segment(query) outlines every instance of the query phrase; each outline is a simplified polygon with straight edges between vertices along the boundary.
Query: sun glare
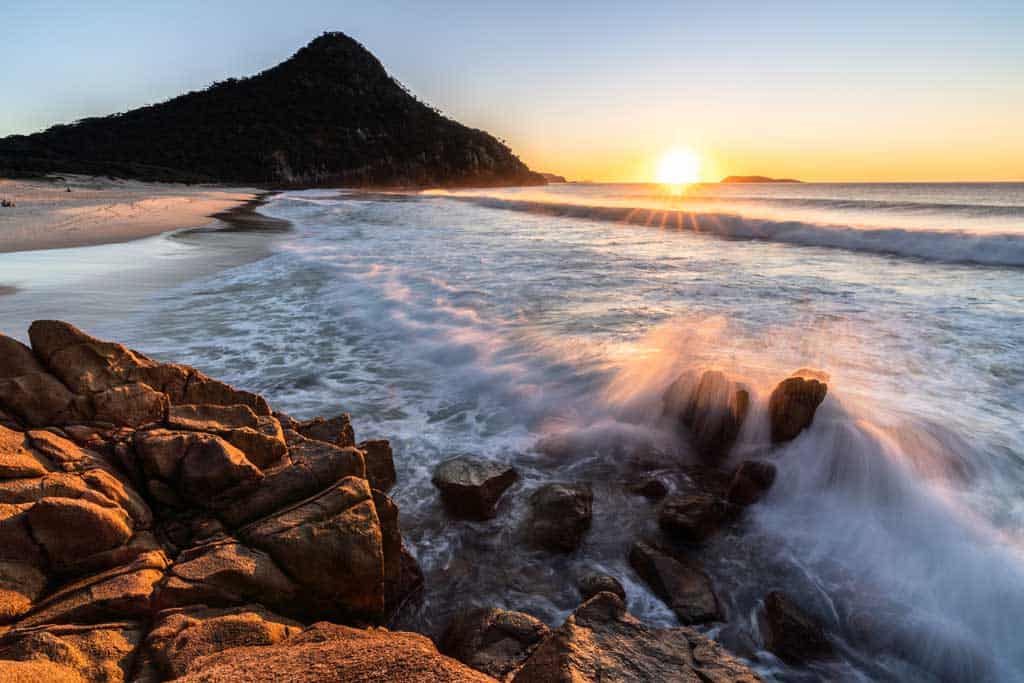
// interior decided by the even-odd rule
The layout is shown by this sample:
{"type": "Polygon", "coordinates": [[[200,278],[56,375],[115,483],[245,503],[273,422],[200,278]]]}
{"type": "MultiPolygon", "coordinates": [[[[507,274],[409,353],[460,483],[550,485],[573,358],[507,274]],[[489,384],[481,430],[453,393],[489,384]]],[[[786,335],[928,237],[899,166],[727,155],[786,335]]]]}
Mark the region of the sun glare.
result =
{"type": "Polygon", "coordinates": [[[692,151],[688,149],[671,149],[663,155],[658,165],[656,181],[664,185],[679,186],[698,182],[700,177],[701,163],[700,158],[692,151]]]}

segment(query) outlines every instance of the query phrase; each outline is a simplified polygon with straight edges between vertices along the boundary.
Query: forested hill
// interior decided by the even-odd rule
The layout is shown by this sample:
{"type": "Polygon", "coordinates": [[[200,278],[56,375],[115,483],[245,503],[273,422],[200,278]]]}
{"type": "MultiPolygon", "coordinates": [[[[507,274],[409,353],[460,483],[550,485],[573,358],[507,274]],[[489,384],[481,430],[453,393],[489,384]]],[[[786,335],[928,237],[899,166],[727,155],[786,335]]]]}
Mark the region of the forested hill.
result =
{"type": "Polygon", "coordinates": [[[342,33],[325,33],[297,52],[291,59],[254,76],[217,83],[205,90],[187,93],[162,103],[122,113],[53,127],[38,134],[0,138],[0,175],[48,172],[82,173],[167,181],[245,183],[282,186],[431,186],[543,184],[543,178],[526,167],[509,148],[484,131],[472,129],[445,117],[407,92],[361,44],[342,33]]]}

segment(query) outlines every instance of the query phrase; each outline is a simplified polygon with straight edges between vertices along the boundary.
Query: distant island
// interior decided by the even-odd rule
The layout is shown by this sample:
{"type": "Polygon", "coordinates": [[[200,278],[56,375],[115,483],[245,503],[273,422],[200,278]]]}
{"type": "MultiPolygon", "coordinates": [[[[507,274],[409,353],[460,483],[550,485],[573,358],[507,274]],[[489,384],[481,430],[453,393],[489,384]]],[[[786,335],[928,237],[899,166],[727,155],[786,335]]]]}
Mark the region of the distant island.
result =
{"type": "Polygon", "coordinates": [[[799,183],[803,181],[793,179],[780,179],[757,175],[745,176],[730,175],[722,179],[720,183],[799,183]]]}
{"type": "Polygon", "coordinates": [[[546,182],[551,183],[564,183],[568,182],[566,177],[551,173],[543,173],[543,172],[539,174],[544,178],[546,182]]]}
{"type": "Polygon", "coordinates": [[[54,172],[100,175],[151,181],[232,183],[271,186],[464,186],[545,184],[544,178],[527,167],[504,144],[487,133],[455,122],[419,100],[388,74],[382,64],[358,42],[338,31],[321,35],[284,62],[254,76],[216,83],[204,90],[185,94],[167,101],[122,113],[54,126],[44,132],[0,138],[0,176],[37,175],[54,172]]]}

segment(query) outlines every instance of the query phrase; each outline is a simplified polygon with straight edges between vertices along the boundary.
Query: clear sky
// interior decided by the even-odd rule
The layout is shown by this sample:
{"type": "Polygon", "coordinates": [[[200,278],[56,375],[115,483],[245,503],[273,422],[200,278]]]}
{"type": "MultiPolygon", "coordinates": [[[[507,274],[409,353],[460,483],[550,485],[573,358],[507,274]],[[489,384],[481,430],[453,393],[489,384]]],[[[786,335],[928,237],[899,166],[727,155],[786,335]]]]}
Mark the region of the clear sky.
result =
{"type": "Polygon", "coordinates": [[[676,146],[694,149],[702,159],[704,180],[727,174],[761,174],[815,180],[1024,180],[1024,1],[970,2],[580,2],[406,2],[157,0],[53,2],[46,0],[0,0],[0,135],[33,132],[54,124],[156,102],[226,77],[252,74],[277,63],[324,30],[341,30],[361,41],[414,93],[452,117],[504,139],[532,168],[592,180],[649,180],[663,151],[676,146]]]}

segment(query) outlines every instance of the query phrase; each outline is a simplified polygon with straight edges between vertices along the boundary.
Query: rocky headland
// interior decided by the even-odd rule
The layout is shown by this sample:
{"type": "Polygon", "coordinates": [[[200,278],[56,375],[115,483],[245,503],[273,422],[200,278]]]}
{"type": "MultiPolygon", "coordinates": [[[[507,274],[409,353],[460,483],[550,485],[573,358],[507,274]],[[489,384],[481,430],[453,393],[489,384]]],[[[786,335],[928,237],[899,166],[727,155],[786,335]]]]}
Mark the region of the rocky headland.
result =
{"type": "MultiPolygon", "coordinates": [[[[62,321],[35,321],[29,331],[31,347],[0,334],[0,679],[14,681],[392,681],[757,681],[757,674],[690,626],[727,620],[700,560],[701,542],[741,516],[774,483],[773,465],[749,461],[729,470],[720,466],[747,412],[745,390],[718,373],[678,380],[665,392],[665,412],[706,461],[690,467],[692,489],[668,491],[650,482],[638,482],[637,491],[659,504],[659,536],[637,539],[628,556],[635,571],[676,614],[682,627],[652,629],[627,613],[624,588],[617,578],[594,573],[579,581],[580,605],[562,624],[545,624],[529,614],[494,608],[460,612],[436,643],[424,635],[387,629],[397,611],[418,597],[424,582],[412,549],[403,542],[398,508],[387,494],[396,479],[390,444],[380,439],[357,441],[348,414],[302,421],[274,411],[263,397],[225,384],[187,366],[158,362],[121,345],[97,339],[62,321]]],[[[589,530],[593,493],[585,483],[551,482],[532,493],[524,543],[550,553],[572,553],[589,530]]],[[[449,515],[487,519],[515,477],[514,468],[464,456],[441,464],[434,479],[449,515]]],[[[780,592],[771,592],[763,602],[765,644],[786,663],[831,656],[830,643],[813,618],[780,592]]],[[[809,425],[827,387],[803,370],[777,387],[769,402],[774,439],[790,439],[809,425]]]]}
{"type": "Polygon", "coordinates": [[[484,131],[466,127],[412,96],[364,46],[341,32],[323,33],[281,64],[249,77],[229,79],[161,103],[103,117],[89,118],[30,135],[17,135],[0,139],[0,176],[36,175],[55,172],[169,182],[238,184],[282,187],[397,186],[471,186],[544,184],[544,178],[524,165],[506,145],[484,131]]]}

